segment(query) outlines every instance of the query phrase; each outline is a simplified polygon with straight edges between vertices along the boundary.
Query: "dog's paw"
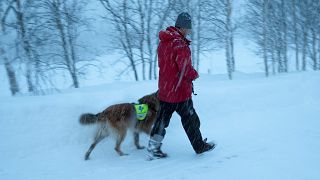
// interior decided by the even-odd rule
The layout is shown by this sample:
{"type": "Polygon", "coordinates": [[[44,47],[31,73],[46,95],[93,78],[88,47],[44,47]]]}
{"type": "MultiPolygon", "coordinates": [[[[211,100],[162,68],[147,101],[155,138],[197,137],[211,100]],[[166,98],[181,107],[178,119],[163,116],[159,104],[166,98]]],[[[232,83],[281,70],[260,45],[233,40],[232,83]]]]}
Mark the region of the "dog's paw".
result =
{"type": "Polygon", "coordinates": [[[87,152],[84,158],[84,160],[89,160],[89,158],[90,154],[88,153],[87,152]]]}
{"type": "Polygon", "coordinates": [[[117,151],[118,155],[121,156],[126,156],[130,154],[124,153],[121,151],[117,151]]]}
{"type": "Polygon", "coordinates": [[[121,152],[121,153],[118,154],[121,156],[128,156],[129,154],[121,152]]]}
{"type": "Polygon", "coordinates": [[[146,148],[144,147],[146,146],[137,146],[137,149],[141,150],[146,148]]]}

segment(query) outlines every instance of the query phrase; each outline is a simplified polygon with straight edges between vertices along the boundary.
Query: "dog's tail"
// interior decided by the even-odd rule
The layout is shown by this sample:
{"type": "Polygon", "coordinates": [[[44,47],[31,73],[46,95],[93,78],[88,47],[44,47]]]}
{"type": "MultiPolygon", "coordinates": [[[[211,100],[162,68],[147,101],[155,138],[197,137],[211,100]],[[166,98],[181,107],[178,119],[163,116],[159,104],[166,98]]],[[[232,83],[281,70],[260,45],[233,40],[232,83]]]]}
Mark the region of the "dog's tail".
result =
{"type": "Polygon", "coordinates": [[[98,117],[100,113],[96,114],[88,113],[84,113],[86,114],[82,114],[79,119],[80,124],[85,125],[96,123],[98,121],[98,117]]]}

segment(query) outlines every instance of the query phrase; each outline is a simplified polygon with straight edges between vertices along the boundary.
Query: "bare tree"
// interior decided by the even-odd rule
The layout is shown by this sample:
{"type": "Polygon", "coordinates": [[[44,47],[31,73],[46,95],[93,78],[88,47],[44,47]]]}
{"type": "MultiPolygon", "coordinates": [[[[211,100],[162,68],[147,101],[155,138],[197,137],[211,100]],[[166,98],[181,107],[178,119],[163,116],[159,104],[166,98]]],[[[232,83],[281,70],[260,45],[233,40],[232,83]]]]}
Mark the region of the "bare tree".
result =
{"type": "Polygon", "coordinates": [[[311,48],[310,57],[312,61],[312,69],[314,70],[318,70],[319,65],[318,52],[318,46],[319,48],[318,42],[320,37],[319,30],[319,23],[320,21],[318,17],[319,17],[320,13],[319,14],[320,8],[320,2],[315,0],[312,0],[310,3],[311,7],[310,8],[310,18],[309,16],[310,22],[310,44],[311,48]]]}
{"type": "MultiPolygon", "coordinates": [[[[13,24],[17,24],[16,25],[17,33],[21,47],[23,48],[24,54],[26,58],[25,64],[26,66],[26,71],[25,75],[27,80],[28,90],[30,92],[34,92],[35,88],[34,83],[32,77],[33,68],[35,60],[34,61],[35,57],[33,53],[34,52],[30,43],[30,40],[27,33],[27,28],[28,30],[27,24],[25,18],[25,14],[28,13],[24,11],[27,9],[23,9],[21,0],[13,0],[8,3],[3,17],[2,18],[2,22],[4,30],[6,30],[5,26],[9,26],[8,20],[8,16],[9,16],[11,11],[15,15],[15,19],[13,24]]],[[[29,1],[25,1],[26,4],[30,3],[29,1]]]]}
{"type": "Polygon", "coordinates": [[[247,15],[245,16],[246,28],[250,38],[255,41],[259,48],[256,53],[263,58],[265,74],[268,78],[269,74],[269,61],[272,60],[272,67],[273,75],[276,71],[276,67],[278,64],[278,72],[285,68],[283,67],[282,54],[284,45],[282,40],[284,36],[281,30],[284,30],[277,24],[282,24],[280,17],[281,17],[280,12],[275,10],[280,4],[267,0],[260,1],[258,0],[249,0],[247,6],[247,15]]]}
{"type": "Polygon", "coordinates": [[[84,12],[84,8],[86,4],[84,1],[74,0],[68,0],[64,1],[58,0],[43,0],[38,2],[38,6],[41,8],[41,12],[39,12],[42,25],[38,30],[38,34],[41,34],[41,41],[44,42],[43,47],[44,49],[42,54],[43,58],[50,59],[50,61],[46,69],[48,71],[54,71],[58,69],[61,69],[65,71],[70,75],[72,82],[73,87],[78,88],[80,84],[79,83],[79,76],[82,72],[81,69],[90,64],[86,64],[82,66],[77,65],[85,60],[81,58],[79,51],[81,48],[85,48],[79,43],[79,36],[81,31],[85,30],[87,25],[88,21],[85,17],[83,17],[84,12]]]}
{"type": "MultiPolygon", "coordinates": [[[[16,50],[16,59],[20,59],[20,63],[25,64],[25,76],[27,80],[28,90],[34,94],[38,94],[41,90],[40,79],[44,80],[45,78],[42,76],[41,65],[45,61],[41,61],[39,51],[41,51],[38,44],[41,44],[41,40],[38,37],[38,28],[42,25],[37,22],[38,17],[36,16],[37,12],[36,4],[32,1],[14,0],[7,4],[6,12],[2,18],[3,29],[6,33],[10,34],[11,42],[9,42],[10,46],[15,46],[15,48],[20,50],[16,50]],[[16,40],[12,37],[16,36],[16,40]]],[[[13,61],[8,59],[9,63],[13,61]]]]}
{"type": "MultiPolygon", "coordinates": [[[[279,73],[288,72],[289,68],[289,61],[288,52],[291,43],[295,52],[295,62],[296,70],[300,70],[300,53],[302,54],[301,67],[303,71],[307,70],[308,61],[310,58],[313,70],[317,70],[319,65],[318,51],[319,33],[319,11],[320,3],[316,0],[297,1],[271,0],[262,1],[256,0],[248,0],[249,6],[246,18],[248,25],[248,29],[259,48],[263,50],[263,56],[265,64],[266,74],[268,76],[268,61],[272,59],[272,68],[275,73],[276,65],[279,73]]],[[[257,53],[261,55],[261,51],[257,53]]]]}
{"type": "Polygon", "coordinates": [[[234,35],[235,27],[233,23],[232,17],[233,5],[233,1],[231,0],[211,0],[213,1],[208,1],[206,5],[207,7],[207,12],[209,12],[207,18],[208,23],[211,24],[210,32],[211,32],[213,38],[217,44],[223,44],[224,49],[225,49],[227,69],[229,79],[233,79],[233,73],[235,70],[235,66],[234,43],[234,35]]]}
{"type": "Polygon", "coordinates": [[[266,0],[264,0],[263,3],[262,21],[263,25],[262,26],[263,31],[262,34],[263,38],[262,36],[263,46],[263,55],[265,70],[265,74],[268,78],[269,74],[269,69],[267,51],[267,43],[268,45],[267,38],[267,24],[268,26],[267,18],[269,13],[268,12],[268,1],[266,0]]]}
{"type": "Polygon", "coordinates": [[[287,11],[286,7],[287,7],[283,0],[280,1],[276,0],[272,1],[268,0],[270,1],[266,1],[268,4],[268,9],[267,30],[267,35],[269,43],[267,44],[267,48],[270,53],[273,54],[273,70],[277,69],[277,72],[281,73],[286,72],[288,71],[288,67],[287,48],[288,44],[287,39],[287,16],[285,12],[287,11]]]}
{"type": "Polygon", "coordinates": [[[229,75],[232,80],[232,74],[235,70],[234,49],[234,33],[235,27],[231,18],[232,12],[232,0],[202,0],[198,1],[192,0],[171,0],[163,1],[157,0],[141,1],[143,0],[135,1],[124,0],[115,2],[107,0],[99,0],[103,6],[107,11],[108,15],[107,20],[112,23],[115,31],[113,38],[115,42],[114,44],[120,51],[124,53],[126,57],[129,61],[129,65],[133,72],[136,80],[139,80],[138,74],[142,74],[142,80],[146,79],[146,69],[149,64],[149,80],[153,77],[157,78],[157,61],[156,47],[159,42],[157,34],[169,20],[169,25],[173,23],[177,15],[185,10],[190,13],[193,19],[193,27],[191,37],[192,42],[191,45],[193,64],[199,71],[200,63],[200,54],[216,47],[225,48],[229,75]],[[141,73],[137,72],[137,67],[141,67],[141,73]],[[206,33],[210,31],[211,33],[206,33]]]}
{"type": "Polygon", "coordinates": [[[319,8],[320,6],[319,1],[315,0],[308,0],[304,1],[300,1],[298,5],[298,9],[300,13],[300,15],[298,19],[298,22],[301,27],[300,33],[302,34],[302,44],[299,46],[302,46],[302,70],[305,71],[307,70],[308,60],[308,56],[310,60],[311,58],[312,64],[312,68],[317,71],[318,61],[319,61],[317,55],[317,43],[319,35],[319,25],[318,27],[319,21],[319,8]]]}
{"type": "MultiPolygon", "coordinates": [[[[158,34],[159,31],[164,28],[164,24],[166,23],[169,18],[174,6],[175,0],[166,0],[165,2],[160,0],[161,1],[157,0],[155,5],[154,8],[155,16],[153,20],[150,20],[154,23],[154,27],[156,27],[157,28],[152,31],[149,31],[152,33],[147,35],[150,37],[154,37],[154,33],[155,34],[156,40],[155,45],[154,47],[158,45],[159,41],[158,34]]],[[[157,53],[155,53],[153,61],[152,61],[154,66],[153,68],[154,76],[155,80],[157,77],[157,53]]],[[[156,48],[154,51],[156,52],[156,48]]]]}
{"type": "Polygon", "coordinates": [[[139,75],[141,74],[143,80],[147,79],[147,75],[149,79],[157,78],[156,47],[158,40],[157,33],[161,30],[169,15],[172,7],[173,0],[162,1],[160,0],[148,0],[144,1],[140,0],[136,1],[128,0],[124,0],[115,2],[107,0],[99,0],[108,13],[107,21],[111,22],[116,33],[113,34],[113,39],[114,43],[112,48],[120,50],[120,52],[124,52],[125,56],[129,61],[129,65],[134,75],[136,81],[140,80],[139,75]],[[141,73],[137,71],[141,66],[141,73]],[[150,71],[146,71],[148,67],[150,71]]]}
{"type": "MultiPolygon", "coordinates": [[[[156,48],[159,41],[158,36],[157,38],[158,33],[163,27],[164,24],[167,20],[171,13],[172,8],[174,1],[175,0],[168,0],[164,1],[158,0],[147,0],[149,1],[144,1],[144,6],[139,6],[140,17],[144,17],[145,18],[140,18],[141,22],[140,22],[141,24],[140,29],[146,29],[142,32],[145,32],[144,35],[145,36],[144,41],[146,41],[147,50],[144,57],[147,57],[149,64],[149,80],[153,79],[152,76],[153,76],[155,80],[157,77],[157,57],[156,48]]],[[[144,74],[145,72],[146,71],[141,72],[144,74]]]]}
{"type": "Polygon", "coordinates": [[[0,47],[0,56],[3,60],[5,69],[8,77],[10,89],[11,93],[13,96],[20,92],[20,89],[16,78],[16,74],[14,69],[11,63],[8,58],[7,58],[4,50],[0,47]]]}
{"type": "Polygon", "coordinates": [[[275,13],[274,9],[273,11],[274,5],[270,0],[265,0],[261,1],[257,0],[249,0],[247,6],[247,13],[245,17],[246,31],[249,35],[248,37],[254,41],[258,46],[257,54],[263,58],[265,73],[266,77],[268,77],[270,72],[269,71],[269,64],[270,58],[272,61],[272,70],[274,74],[276,70],[276,63],[279,61],[275,60],[280,57],[280,50],[279,43],[275,43],[280,39],[279,30],[274,27],[273,24],[275,13]]]}
{"type": "Polygon", "coordinates": [[[59,33],[59,36],[61,41],[61,45],[63,49],[64,63],[63,63],[67,68],[72,78],[74,87],[77,88],[79,87],[79,83],[76,71],[75,65],[76,63],[73,58],[72,56],[75,54],[72,54],[73,50],[73,44],[69,44],[72,38],[68,36],[69,31],[69,27],[64,25],[62,21],[66,20],[67,24],[70,23],[68,17],[65,20],[63,16],[66,12],[63,11],[65,11],[64,4],[61,3],[60,0],[54,0],[50,2],[49,2],[51,6],[51,10],[53,14],[53,19],[55,23],[55,25],[59,33]]]}
{"type": "Polygon", "coordinates": [[[197,71],[199,71],[200,63],[200,52],[202,48],[201,47],[203,41],[202,40],[202,34],[203,32],[201,27],[202,27],[203,18],[202,17],[202,4],[203,6],[202,0],[199,0],[197,6],[196,23],[197,25],[196,30],[197,34],[196,43],[197,41],[196,48],[196,60],[195,67],[197,71]]]}
{"type": "Polygon", "coordinates": [[[319,12],[320,2],[316,0],[308,0],[304,1],[300,1],[296,2],[296,1],[291,2],[293,9],[292,11],[296,14],[293,20],[294,26],[293,31],[295,35],[296,67],[296,69],[306,71],[309,65],[307,64],[312,64],[312,70],[316,70],[319,63],[318,50],[319,31],[319,12]],[[298,57],[298,53],[302,53],[302,57],[301,68],[300,63],[298,57]],[[308,60],[312,61],[309,63],[308,60]]]}
{"type": "Polygon", "coordinates": [[[128,0],[124,0],[115,2],[111,2],[108,0],[100,0],[101,3],[106,10],[111,16],[110,18],[105,18],[108,20],[113,24],[116,32],[117,39],[116,43],[120,45],[118,49],[125,53],[125,55],[128,59],[130,63],[130,67],[131,67],[134,74],[135,80],[138,81],[139,79],[135,61],[133,45],[132,36],[132,32],[130,32],[129,25],[128,26],[130,15],[129,17],[128,11],[129,9],[128,4],[128,0]]]}
{"type": "MultiPolygon", "coordinates": [[[[4,36],[6,36],[6,35],[4,31],[5,27],[3,26],[5,25],[3,21],[1,24],[0,22],[0,40],[1,38],[0,45],[0,64],[4,64],[4,67],[6,71],[8,79],[10,90],[10,91],[13,96],[19,93],[20,89],[16,78],[16,74],[11,62],[7,57],[4,44],[4,36]]],[[[4,5],[4,1],[1,1],[0,4],[0,19],[5,20],[1,18],[4,16],[4,11],[3,7],[4,5]]]]}
{"type": "Polygon", "coordinates": [[[232,79],[232,74],[235,70],[234,54],[233,49],[233,27],[231,18],[232,14],[232,0],[227,0],[225,5],[226,11],[226,23],[225,27],[227,32],[225,43],[226,43],[226,58],[228,71],[229,79],[232,79]]]}
{"type": "Polygon", "coordinates": [[[288,8],[287,7],[287,3],[283,0],[281,0],[281,17],[282,38],[282,48],[280,48],[284,51],[282,52],[283,56],[283,66],[284,66],[283,70],[284,72],[288,72],[288,58],[287,54],[288,44],[287,39],[288,35],[287,20],[287,13],[286,13],[288,8]]]}
{"type": "MultiPolygon", "coordinates": [[[[1,1],[0,4],[0,20],[3,20],[2,19],[4,12],[3,5],[4,7],[4,1],[1,1]]],[[[1,22],[3,21],[1,21],[0,26],[0,30],[3,31],[3,25],[5,25],[1,22]]]]}
{"type": "Polygon", "coordinates": [[[292,12],[292,16],[293,36],[294,45],[295,53],[295,62],[296,70],[298,71],[300,70],[299,53],[299,43],[298,24],[298,14],[297,9],[298,3],[297,5],[297,0],[292,0],[291,7],[292,7],[291,12],[292,12]]]}
{"type": "Polygon", "coordinates": [[[78,52],[80,48],[84,48],[78,42],[79,35],[81,30],[85,29],[87,21],[83,16],[86,3],[81,0],[68,0],[64,1],[58,0],[41,0],[37,1],[23,0],[6,1],[5,10],[1,19],[2,29],[5,31],[10,31],[11,34],[16,34],[17,40],[11,39],[11,46],[17,44],[16,48],[21,48],[23,51],[18,50],[17,56],[26,67],[25,72],[27,78],[28,90],[35,94],[44,93],[42,86],[47,85],[54,86],[52,82],[53,77],[57,75],[56,70],[66,70],[70,75],[74,87],[79,87],[79,74],[82,73],[81,70],[86,65],[78,66],[77,64],[83,60],[78,52]]]}

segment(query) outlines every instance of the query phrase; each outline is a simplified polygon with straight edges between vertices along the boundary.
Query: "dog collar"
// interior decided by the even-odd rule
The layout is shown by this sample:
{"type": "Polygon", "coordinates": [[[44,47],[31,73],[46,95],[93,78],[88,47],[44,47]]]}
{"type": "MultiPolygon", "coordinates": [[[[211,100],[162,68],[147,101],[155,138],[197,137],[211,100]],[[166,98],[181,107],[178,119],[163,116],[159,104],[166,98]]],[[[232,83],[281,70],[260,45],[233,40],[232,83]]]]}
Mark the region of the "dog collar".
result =
{"type": "Polygon", "coordinates": [[[148,105],[146,104],[134,104],[134,105],[136,112],[137,119],[140,121],[143,121],[145,119],[148,112],[148,105]]]}

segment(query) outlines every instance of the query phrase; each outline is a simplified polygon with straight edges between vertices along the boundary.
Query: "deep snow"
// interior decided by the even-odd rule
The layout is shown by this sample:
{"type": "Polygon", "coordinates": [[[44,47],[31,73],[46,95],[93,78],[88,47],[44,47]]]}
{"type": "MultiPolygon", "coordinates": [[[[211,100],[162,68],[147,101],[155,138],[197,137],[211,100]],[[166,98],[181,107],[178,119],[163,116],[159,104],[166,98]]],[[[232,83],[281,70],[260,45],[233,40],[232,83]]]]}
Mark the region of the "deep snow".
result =
{"type": "MultiPolygon", "coordinates": [[[[42,180],[121,179],[204,179],[281,180],[287,179],[294,180],[312,180],[320,179],[319,165],[320,131],[320,72],[309,72],[307,73],[290,73],[268,78],[264,78],[262,74],[237,74],[235,80],[231,81],[225,79],[225,75],[221,76],[201,75],[200,79],[195,82],[195,89],[198,95],[193,97],[196,110],[200,117],[203,136],[215,141],[219,144],[214,151],[201,156],[195,155],[184,132],[177,114],[173,116],[164,141],[163,150],[171,156],[165,160],[146,161],[145,150],[135,150],[130,132],[122,146],[123,151],[131,155],[120,157],[113,150],[114,142],[111,138],[100,143],[92,153],[90,161],[84,161],[84,154],[92,140],[95,126],[81,126],[78,122],[78,118],[81,113],[90,112],[97,113],[109,105],[121,102],[134,102],[143,95],[153,92],[157,89],[157,81],[137,82],[116,82],[108,84],[77,89],[64,90],[62,93],[42,96],[1,97],[0,104],[0,145],[0,180],[42,180]]],[[[142,135],[142,144],[147,145],[148,136],[142,135]]]]}

